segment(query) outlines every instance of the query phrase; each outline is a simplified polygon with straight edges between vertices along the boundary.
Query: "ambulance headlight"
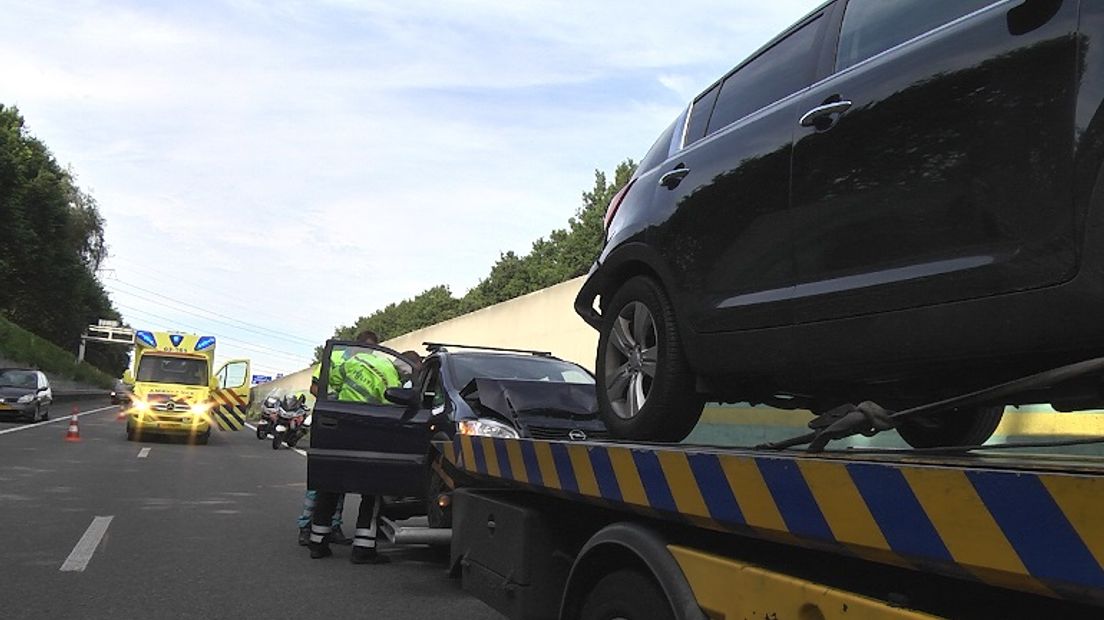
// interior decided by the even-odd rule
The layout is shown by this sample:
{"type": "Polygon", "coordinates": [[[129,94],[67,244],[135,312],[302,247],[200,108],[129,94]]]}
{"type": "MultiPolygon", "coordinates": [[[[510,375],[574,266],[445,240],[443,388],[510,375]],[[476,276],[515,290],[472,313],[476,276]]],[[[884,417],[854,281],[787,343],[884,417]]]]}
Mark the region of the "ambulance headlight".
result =
{"type": "Polygon", "coordinates": [[[196,414],[204,414],[211,408],[211,404],[205,402],[203,403],[196,403],[191,405],[190,408],[191,413],[196,414]]]}

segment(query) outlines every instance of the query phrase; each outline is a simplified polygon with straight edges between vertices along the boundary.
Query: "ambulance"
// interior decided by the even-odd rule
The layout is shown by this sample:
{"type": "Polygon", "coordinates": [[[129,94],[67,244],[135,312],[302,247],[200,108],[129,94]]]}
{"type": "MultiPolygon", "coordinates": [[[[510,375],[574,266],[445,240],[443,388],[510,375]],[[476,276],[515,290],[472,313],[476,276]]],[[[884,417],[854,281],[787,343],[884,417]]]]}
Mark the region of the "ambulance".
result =
{"type": "Polygon", "coordinates": [[[186,436],[196,443],[208,443],[212,427],[222,430],[239,430],[243,427],[250,394],[250,361],[243,359],[229,360],[212,373],[216,341],[215,337],[173,332],[160,332],[140,330],[135,332],[135,348],[132,374],[134,382],[129,404],[125,405],[127,421],[127,439],[132,440],[151,435],[169,435],[186,436]]]}

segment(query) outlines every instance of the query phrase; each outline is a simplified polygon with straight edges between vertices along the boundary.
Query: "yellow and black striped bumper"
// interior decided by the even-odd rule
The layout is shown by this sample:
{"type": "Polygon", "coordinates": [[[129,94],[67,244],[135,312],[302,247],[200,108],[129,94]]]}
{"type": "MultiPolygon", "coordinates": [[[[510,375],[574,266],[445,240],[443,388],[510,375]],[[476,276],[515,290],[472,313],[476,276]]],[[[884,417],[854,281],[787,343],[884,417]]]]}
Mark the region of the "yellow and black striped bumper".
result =
{"type": "Polygon", "coordinates": [[[831,550],[874,561],[935,572],[1059,598],[1104,602],[1104,476],[1072,468],[1067,461],[1042,461],[1032,471],[1013,459],[964,458],[951,461],[827,455],[770,454],[698,448],[499,439],[461,435],[453,441],[436,444],[448,461],[472,474],[656,517],[807,547],[831,550]]]}

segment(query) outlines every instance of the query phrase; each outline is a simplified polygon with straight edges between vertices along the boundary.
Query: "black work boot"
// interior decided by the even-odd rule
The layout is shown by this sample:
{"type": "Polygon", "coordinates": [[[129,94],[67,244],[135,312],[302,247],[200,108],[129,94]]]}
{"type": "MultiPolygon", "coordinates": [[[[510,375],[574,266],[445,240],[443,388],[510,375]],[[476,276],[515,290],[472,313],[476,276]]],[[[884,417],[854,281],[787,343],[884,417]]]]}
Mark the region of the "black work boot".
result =
{"type": "Polygon", "coordinates": [[[332,551],[326,542],[317,543],[313,542],[309,542],[308,547],[310,551],[310,557],[313,559],[318,559],[328,557],[332,555],[332,551]]]}
{"type": "Polygon", "coordinates": [[[350,561],[355,564],[385,564],[390,562],[390,558],[380,554],[373,548],[357,546],[353,546],[351,550],[350,561]]]}
{"type": "Polygon", "coordinates": [[[307,546],[310,540],[310,526],[299,528],[298,541],[298,546],[307,546]]]}

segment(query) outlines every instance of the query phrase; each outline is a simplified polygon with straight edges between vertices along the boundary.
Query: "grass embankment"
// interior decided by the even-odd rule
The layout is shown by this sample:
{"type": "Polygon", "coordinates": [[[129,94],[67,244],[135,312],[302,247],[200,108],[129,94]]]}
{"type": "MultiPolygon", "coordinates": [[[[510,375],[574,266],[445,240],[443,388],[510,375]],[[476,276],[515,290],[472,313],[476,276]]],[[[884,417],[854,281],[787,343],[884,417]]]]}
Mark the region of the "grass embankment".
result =
{"type": "Polygon", "coordinates": [[[0,355],[19,363],[34,367],[45,372],[90,385],[110,389],[114,384],[114,378],[85,362],[78,363],[73,354],[1,317],[0,318],[0,355]]]}

